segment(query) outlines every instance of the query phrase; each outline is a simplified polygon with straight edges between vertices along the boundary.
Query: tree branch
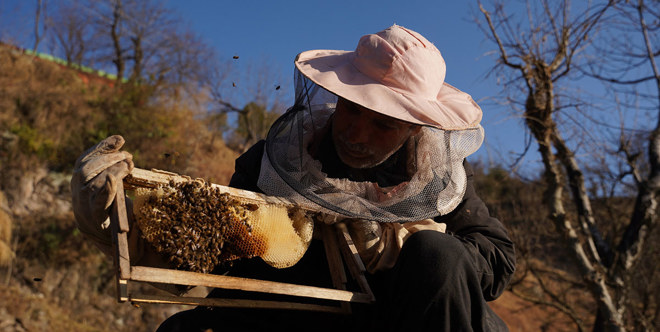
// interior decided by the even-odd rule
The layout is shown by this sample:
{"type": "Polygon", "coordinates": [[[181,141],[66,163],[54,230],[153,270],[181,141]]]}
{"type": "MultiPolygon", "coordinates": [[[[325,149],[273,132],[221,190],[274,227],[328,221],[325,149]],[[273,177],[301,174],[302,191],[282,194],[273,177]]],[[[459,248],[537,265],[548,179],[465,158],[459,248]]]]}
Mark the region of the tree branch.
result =
{"type": "Polygon", "coordinates": [[[612,249],[602,236],[596,225],[590,201],[584,185],[584,176],[578,165],[573,153],[566,145],[559,133],[555,131],[553,137],[553,142],[556,149],[558,157],[566,170],[568,178],[569,186],[573,195],[573,200],[577,208],[578,217],[580,221],[581,228],[589,246],[591,254],[598,263],[604,266],[609,266],[612,258],[612,249]]]}
{"type": "Polygon", "coordinates": [[[642,251],[650,226],[657,223],[658,216],[656,211],[658,206],[657,197],[660,186],[660,77],[653,55],[651,42],[648,33],[648,28],[645,22],[643,13],[644,5],[643,0],[639,0],[637,8],[640,26],[645,42],[649,58],[649,62],[655,75],[658,88],[658,115],[656,125],[650,136],[649,141],[648,155],[650,166],[650,172],[647,180],[641,183],[636,200],[634,210],[629,224],[624,233],[617,249],[619,255],[617,265],[612,273],[621,273],[629,268],[638,258],[642,251]]]}
{"type": "Polygon", "coordinates": [[[479,3],[480,11],[484,14],[493,37],[494,37],[499,48],[501,54],[501,58],[504,64],[510,67],[524,71],[523,65],[512,63],[509,59],[507,53],[498,34],[497,33],[492,20],[490,14],[483,6],[480,1],[479,3]]]}
{"type": "Polygon", "coordinates": [[[589,72],[585,72],[583,71],[582,73],[590,77],[603,81],[622,85],[633,85],[642,83],[647,81],[656,79],[656,77],[652,75],[632,80],[622,80],[603,76],[593,73],[589,72]]]}

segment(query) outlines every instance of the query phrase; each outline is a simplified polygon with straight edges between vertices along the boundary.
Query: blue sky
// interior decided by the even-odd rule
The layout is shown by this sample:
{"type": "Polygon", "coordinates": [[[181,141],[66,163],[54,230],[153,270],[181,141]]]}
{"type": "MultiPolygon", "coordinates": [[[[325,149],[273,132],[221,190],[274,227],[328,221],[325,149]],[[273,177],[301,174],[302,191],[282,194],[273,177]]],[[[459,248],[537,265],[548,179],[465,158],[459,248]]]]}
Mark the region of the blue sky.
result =
{"type": "Polygon", "coordinates": [[[293,62],[296,54],[311,49],[326,49],[353,50],[362,35],[379,31],[393,24],[397,24],[419,32],[436,45],[443,55],[447,64],[447,82],[468,93],[481,105],[484,112],[482,124],[486,131],[486,142],[474,157],[487,159],[490,152],[490,158],[508,157],[510,151],[520,153],[523,148],[523,129],[518,119],[513,119],[509,111],[494,105],[486,100],[496,95],[500,89],[493,78],[486,78],[486,74],[493,64],[493,58],[486,55],[495,46],[488,42],[473,20],[473,14],[480,14],[475,1],[348,1],[344,0],[328,1],[261,1],[247,0],[225,1],[203,1],[169,0],[168,4],[177,10],[196,32],[217,49],[220,55],[229,58],[237,54],[240,61],[250,62],[267,61],[277,68],[288,81],[283,84],[292,84],[293,62]]]}
{"type": "MultiPolygon", "coordinates": [[[[393,24],[397,24],[419,32],[436,45],[442,53],[447,65],[446,81],[471,95],[481,106],[484,113],[482,124],[486,131],[486,141],[474,157],[485,161],[490,158],[508,165],[516,154],[523,151],[524,130],[520,121],[512,116],[509,110],[496,105],[488,99],[497,95],[501,88],[496,85],[494,77],[486,78],[486,73],[494,65],[493,58],[487,55],[495,46],[487,41],[473,20],[473,15],[480,14],[476,6],[476,1],[387,1],[383,0],[277,1],[234,0],[230,1],[192,0],[167,0],[166,4],[173,9],[200,37],[217,50],[219,56],[228,59],[238,54],[236,65],[267,62],[275,72],[281,73],[283,87],[292,85],[293,60],[299,52],[314,49],[353,50],[362,35],[377,32],[393,24]]],[[[15,30],[1,31],[6,37],[9,32],[15,40],[26,40],[33,32],[34,2],[0,0],[0,20],[11,23],[15,30]],[[16,8],[25,15],[16,15],[16,8]]],[[[536,154],[532,151],[526,159],[536,159],[536,154]]],[[[281,89],[290,93],[291,89],[281,89]]]]}

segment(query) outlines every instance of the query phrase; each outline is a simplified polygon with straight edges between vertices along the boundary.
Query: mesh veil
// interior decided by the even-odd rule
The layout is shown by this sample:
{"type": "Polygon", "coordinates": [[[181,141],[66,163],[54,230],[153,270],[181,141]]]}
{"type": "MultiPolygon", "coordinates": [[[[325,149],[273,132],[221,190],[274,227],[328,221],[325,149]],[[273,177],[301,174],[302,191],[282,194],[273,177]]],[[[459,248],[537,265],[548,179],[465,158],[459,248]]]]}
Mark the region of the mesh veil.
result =
{"type": "Polygon", "coordinates": [[[317,85],[296,70],[295,75],[296,98],[294,106],[288,109],[273,125],[268,134],[257,185],[268,195],[284,197],[301,205],[341,218],[353,218],[387,222],[417,221],[449,213],[461,202],[466,186],[466,177],[463,160],[478,149],[482,143],[484,134],[481,126],[466,130],[448,131],[428,126],[423,127],[419,134],[406,141],[410,180],[386,200],[380,199],[372,182],[359,182],[329,177],[322,170],[321,163],[309,153],[309,146],[328,133],[328,124],[335,109],[337,96],[317,85]]]}

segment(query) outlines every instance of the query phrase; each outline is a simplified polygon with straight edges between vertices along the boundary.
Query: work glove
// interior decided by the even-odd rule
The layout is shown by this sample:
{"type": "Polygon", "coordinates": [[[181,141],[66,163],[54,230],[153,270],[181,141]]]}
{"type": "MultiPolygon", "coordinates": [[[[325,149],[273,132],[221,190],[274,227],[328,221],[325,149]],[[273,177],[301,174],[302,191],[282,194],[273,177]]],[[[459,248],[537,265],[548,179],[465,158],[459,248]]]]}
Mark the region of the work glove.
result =
{"type": "Polygon", "coordinates": [[[134,166],[131,153],[119,151],[125,142],[122,136],[114,135],[103,140],[83,153],[75,163],[71,183],[73,210],[79,230],[98,244],[102,249],[111,246],[111,238],[109,214],[109,208],[113,201],[117,190],[117,183],[130,173],[134,166]]]}

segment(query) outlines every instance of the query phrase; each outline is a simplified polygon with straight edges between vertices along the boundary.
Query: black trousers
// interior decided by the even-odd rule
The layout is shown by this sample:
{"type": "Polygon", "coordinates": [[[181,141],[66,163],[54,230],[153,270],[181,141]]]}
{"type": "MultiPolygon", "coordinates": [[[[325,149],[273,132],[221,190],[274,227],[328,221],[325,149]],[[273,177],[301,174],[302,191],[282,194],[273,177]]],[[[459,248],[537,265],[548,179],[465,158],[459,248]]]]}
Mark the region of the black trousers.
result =
{"type": "MultiPolygon", "coordinates": [[[[453,236],[432,231],[422,231],[414,234],[405,242],[395,266],[392,270],[367,276],[377,301],[371,305],[354,304],[352,315],[299,311],[260,309],[199,307],[178,313],[164,321],[157,331],[262,331],[281,329],[285,331],[482,331],[508,331],[506,325],[489,307],[483,297],[480,284],[481,277],[475,266],[473,256],[460,241],[453,236]]],[[[298,264],[288,269],[274,269],[259,260],[246,260],[231,268],[231,275],[327,287],[331,287],[330,279],[322,243],[313,242],[308,251],[298,264]]],[[[243,292],[216,289],[209,296],[229,297],[287,299],[281,296],[247,294],[243,292]]]]}

